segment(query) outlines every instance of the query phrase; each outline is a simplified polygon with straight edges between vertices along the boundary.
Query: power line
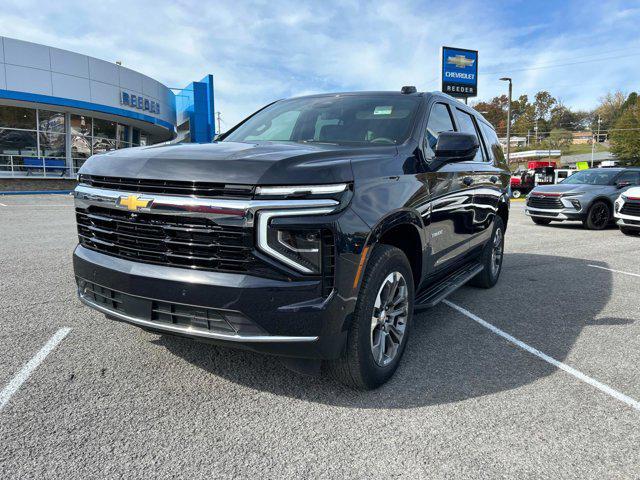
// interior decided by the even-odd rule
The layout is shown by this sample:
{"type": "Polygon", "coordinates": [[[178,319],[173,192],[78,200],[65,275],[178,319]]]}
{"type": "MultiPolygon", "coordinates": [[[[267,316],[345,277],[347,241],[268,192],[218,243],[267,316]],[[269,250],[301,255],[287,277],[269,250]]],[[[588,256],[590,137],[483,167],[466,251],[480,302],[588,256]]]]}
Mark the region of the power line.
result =
{"type": "Polygon", "coordinates": [[[489,72],[482,72],[477,75],[496,75],[515,72],[536,70],[576,65],[581,64],[590,63],[613,59],[626,58],[640,55],[640,51],[636,53],[629,53],[624,55],[610,56],[595,59],[572,62],[560,63],[543,65],[532,67],[523,68],[489,72]]]}

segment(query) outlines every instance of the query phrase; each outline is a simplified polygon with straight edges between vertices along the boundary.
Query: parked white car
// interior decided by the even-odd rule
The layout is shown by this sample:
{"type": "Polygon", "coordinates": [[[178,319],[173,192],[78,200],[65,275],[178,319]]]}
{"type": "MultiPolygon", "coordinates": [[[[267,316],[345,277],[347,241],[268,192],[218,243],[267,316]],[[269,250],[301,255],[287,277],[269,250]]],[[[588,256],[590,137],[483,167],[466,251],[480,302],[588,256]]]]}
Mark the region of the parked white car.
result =
{"type": "Polygon", "coordinates": [[[614,215],[622,233],[629,235],[640,233],[640,187],[635,187],[625,191],[619,196],[614,205],[614,215]]]}

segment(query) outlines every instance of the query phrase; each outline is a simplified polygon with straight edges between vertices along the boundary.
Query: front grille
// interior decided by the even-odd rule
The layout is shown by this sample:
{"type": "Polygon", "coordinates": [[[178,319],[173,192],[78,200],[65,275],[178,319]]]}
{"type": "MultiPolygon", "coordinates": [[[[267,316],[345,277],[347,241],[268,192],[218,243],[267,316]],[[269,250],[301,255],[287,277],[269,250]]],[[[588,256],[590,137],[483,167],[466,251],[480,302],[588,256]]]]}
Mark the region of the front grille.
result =
{"type": "Polygon", "coordinates": [[[620,212],[622,214],[634,216],[639,216],[640,218],[640,202],[637,203],[633,202],[634,203],[626,201],[620,212]]]}
{"type": "Polygon", "coordinates": [[[527,201],[527,205],[534,208],[549,209],[561,209],[565,208],[563,204],[559,198],[553,197],[546,197],[530,196],[527,201]]]}
{"type": "Polygon", "coordinates": [[[77,277],[79,296],[114,313],[156,323],[160,329],[164,325],[171,325],[227,334],[261,334],[265,331],[239,312],[182,304],[140,297],[113,290],[77,277]]]}
{"type": "Polygon", "coordinates": [[[228,184],[220,183],[164,180],[127,178],[87,175],[80,175],[80,183],[99,188],[118,190],[128,192],[173,195],[195,196],[209,198],[213,197],[236,198],[251,198],[254,193],[254,187],[249,185],[228,184]]]}
{"type": "Polygon", "coordinates": [[[142,262],[187,268],[229,272],[246,272],[252,269],[260,270],[259,261],[253,255],[253,238],[251,230],[246,228],[219,225],[208,219],[146,213],[134,213],[93,206],[86,209],[76,208],[76,214],[80,244],[86,247],[110,255],[142,262]]]}

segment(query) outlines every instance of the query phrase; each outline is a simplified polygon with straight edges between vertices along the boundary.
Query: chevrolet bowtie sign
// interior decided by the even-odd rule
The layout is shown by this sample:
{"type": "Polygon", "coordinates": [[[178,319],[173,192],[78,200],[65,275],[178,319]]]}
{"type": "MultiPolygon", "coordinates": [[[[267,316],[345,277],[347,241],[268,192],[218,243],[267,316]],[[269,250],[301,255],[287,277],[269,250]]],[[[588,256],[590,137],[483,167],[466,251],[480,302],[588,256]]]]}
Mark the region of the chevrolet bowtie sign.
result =
{"type": "Polygon", "coordinates": [[[478,51],[447,47],[442,47],[442,92],[446,93],[455,97],[472,97],[477,95],[478,51]]]}
{"type": "Polygon", "coordinates": [[[136,195],[129,195],[127,196],[120,196],[116,202],[118,206],[126,208],[130,211],[137,211],[150,205],[153,199],[143,199],[136,195]]]}

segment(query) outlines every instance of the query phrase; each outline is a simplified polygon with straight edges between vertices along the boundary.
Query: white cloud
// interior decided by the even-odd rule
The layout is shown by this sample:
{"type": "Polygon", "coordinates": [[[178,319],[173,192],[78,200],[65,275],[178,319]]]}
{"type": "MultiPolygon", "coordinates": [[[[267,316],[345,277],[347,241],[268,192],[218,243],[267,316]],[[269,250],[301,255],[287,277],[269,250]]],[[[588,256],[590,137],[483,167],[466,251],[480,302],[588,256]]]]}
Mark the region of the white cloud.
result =
{"type": "Polygon", "coordinates": [[[546,89],[572,107],[592,108],[602,94],[613,89],[632,90],[637,79],[640,56],[555,68],[515,71],[520,68],[591,59],[597,53],[616,55],[625,46],[630,54],[637,55],[639,43],[637,33],[638,10],[619,3],[581,2],[547,5],[548,11],[539,14],[521,4],[488,6],[484,3],[399,2],[385,1],[374,2],[342,1],[309,2],[278,0],[253,2],[184,0],[180,1],[95,2],[60,0],[54,2],[5,0],[0,15],[0,30],[3,35],[55,46],[114,61],[119,59],[127,66],[157,79],[171,87],[180,87],[213,72],[216,90],[216,104],[228,127],[267,102],[289,96],[322,91],[399,89],[401,85],[414,84],[420,89],[439,89],[440,46],[451,45],[480,50],[480,94],[483,99],[502,93],[506,86],[497,79],[504,74],[514,77],[514,95],[546,89]],[[599,9],[595,18],[592,8],[599,9]]]}

